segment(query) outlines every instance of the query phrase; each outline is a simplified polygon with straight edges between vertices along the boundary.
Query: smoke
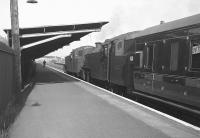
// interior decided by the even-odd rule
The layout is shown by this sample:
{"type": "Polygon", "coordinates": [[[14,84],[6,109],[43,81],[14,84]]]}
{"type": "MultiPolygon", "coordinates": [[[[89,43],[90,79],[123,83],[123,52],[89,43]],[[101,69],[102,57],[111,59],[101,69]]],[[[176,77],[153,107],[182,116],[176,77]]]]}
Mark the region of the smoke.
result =
{"type": "Polygon", "coordinates": [[[200,8],[199,10],[200,2],[199,0],[188,0],[188,12],[194,14],[200,13],[200,8]]]}
{"type": "Polygon", "coordinates": [[[102,28],[101,33],[98,33],[100,34],[96,36],[96,40],[99,41],[104,41],[104,40],[115,36],[118,35],[122,32],[123,20],[123,9],[122,11],[121,7],[117,7],[114,11],[111,17],[110,18],[109,23],[102,28]]]}
{"type": "Polygon", "coordinates": [[[200,7],[199,9],[200,1],[200,0],[181,0],[181,2],[178,0],[130,0],[126,0],[126,2],[121,2],[120,5],[116,6],[112,12],[111,16],[110,17],[109,23],[102,28],[101,32],[97,35],[96,36],[96,41],[103,41],[105,40],[124,33],[141,30],[159,24],[161,20],[163,20],[167,22],[171,21],[192,15],[200,12],[200,7]]]}
{"type": "MultiPolygon", "coordinates": [[[[99,41],[103,41],[106,39],[108,39],[119,35],[122,34],[134,31],[142,30],[143,29],[150,26],[154,20],[146,9],[149,9],[153,7],[153,5],[155,9],[155,5],[152,4],[152,1],[151,2],[144,0],[126,0],[126,2],[121,2],[118,6],[114,7],[114,10],[113,10],[108,24],[104,26],[100,33],[96,36],[96,40],[99,41]]],[[[154,12],[153,15],[155,15],[154,12]]]]}
{"type": "MultiPolygon", "coordinates": [[[[135,31],[142,30],[149,27],[154,26],[159,24],[162,19],[167,22],[186,17],[195,14],[200,13],[199,4],[200,6],[200,0],[162,0],[107,0],[103,0],[98,3],[93,2],[88,4],[96,9],[87,8],[90,9],[88,12],[84,13],[84,18],[86,14],[88,16],[87,20],[91,19],[92,20],[103,21],[105,20],[110,22],[102,27],[101,31],[97,33],[90,33],[92,34],[81,39],[81,41],[72,43],[69,48],[63,49],[70,52],[70,47],[74,48],[85,45],[94,45],[95,42],[104,42],[105,40],[124,33],[135,31]],[[95,4],[93,7],[91,3],[96,3],[95,4]]],[[[81,16],[78,11],[78,15],[73,14],[73,18],[70,17],[69,19],[74,21],[73,19],[77,16],[81,16]]],[[[81,21],[85,19],[79,17],[81,21]]],[[[85,6],[80,6],[83,7],[85,6]]]]}
{"type": "Polygon", "coordinates": [[[0,31],[0,42],[2,42],[6,44],[8,44],[7,35],[5,34],[6,33],[1,30],[0,31]]]}

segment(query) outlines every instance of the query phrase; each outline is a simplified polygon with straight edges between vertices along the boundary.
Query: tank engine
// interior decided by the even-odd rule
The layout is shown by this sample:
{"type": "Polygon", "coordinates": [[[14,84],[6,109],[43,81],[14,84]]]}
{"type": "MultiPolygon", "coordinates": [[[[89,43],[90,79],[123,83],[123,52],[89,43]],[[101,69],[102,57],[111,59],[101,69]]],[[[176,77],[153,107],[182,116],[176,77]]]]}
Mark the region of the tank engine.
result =
{"type": "Polygon", "coordinates": [[[65,72],[75,76],[77,77],[81,77],[81,78],[83,77],[82,68],[83,65],[85,60],[85,55],[89,53],[93,50],[94,47],[90,46],[83,46],[78,48],[77,48],[73,50],[69,56],[65,57],[65,63],[64,68],[65,72]]]}

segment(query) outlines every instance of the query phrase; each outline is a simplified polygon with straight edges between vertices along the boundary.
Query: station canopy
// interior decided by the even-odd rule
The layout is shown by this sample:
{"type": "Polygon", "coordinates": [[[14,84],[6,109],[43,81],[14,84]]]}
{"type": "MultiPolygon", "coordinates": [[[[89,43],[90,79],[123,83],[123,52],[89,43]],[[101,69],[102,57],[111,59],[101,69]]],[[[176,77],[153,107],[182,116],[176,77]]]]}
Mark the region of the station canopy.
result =
{"type": "MultiPolygon", "coordinates": [[[[100,31],[102,26],[108,23],[109,22],[98,22],[98,23],[78,24],[70,25],[50,26],[37,27],[29,28],[20,28],[19,30],[20,38],[20,42],[22,59],[25,59],[30,60],[39,58],[45,56],[45,55],[65,46],[70,44],[71,42],[80,40],[80,38],[90,33],[100,31]]],[[[7,32],[10,48],[12,44],[12,39],[11,29],[5,29],[6,34],[7,32]]]]}

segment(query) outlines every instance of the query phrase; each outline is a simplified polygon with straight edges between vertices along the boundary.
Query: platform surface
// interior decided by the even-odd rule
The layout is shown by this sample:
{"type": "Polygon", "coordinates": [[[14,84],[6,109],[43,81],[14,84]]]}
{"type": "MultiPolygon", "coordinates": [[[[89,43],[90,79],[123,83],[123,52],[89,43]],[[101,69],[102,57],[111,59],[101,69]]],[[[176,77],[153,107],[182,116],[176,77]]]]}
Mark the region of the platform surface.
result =
{"type": "Polygon", "coordinates": [[[28,98],[25,106],[20,114],[11,128],[10,133],[10,138],[173,138],[200,138],[200,132],[189,127],[172,120],[165,117],[126,100],[78,80],[55,71],[49,68],[44,68],[38,64],[37,68],[36,85],[28,98]]]}

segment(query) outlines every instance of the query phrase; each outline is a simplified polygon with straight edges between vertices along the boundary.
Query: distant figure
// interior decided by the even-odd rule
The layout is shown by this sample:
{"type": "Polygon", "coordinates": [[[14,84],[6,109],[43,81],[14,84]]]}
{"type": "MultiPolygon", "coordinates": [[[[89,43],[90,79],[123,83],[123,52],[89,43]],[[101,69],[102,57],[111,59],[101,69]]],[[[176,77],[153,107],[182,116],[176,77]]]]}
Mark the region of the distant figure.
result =
{"type": "Polygon", "coordinates": [[[46,63],[45,59],[43,62],[43,67],[45,67],[46,63]]]}

